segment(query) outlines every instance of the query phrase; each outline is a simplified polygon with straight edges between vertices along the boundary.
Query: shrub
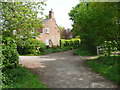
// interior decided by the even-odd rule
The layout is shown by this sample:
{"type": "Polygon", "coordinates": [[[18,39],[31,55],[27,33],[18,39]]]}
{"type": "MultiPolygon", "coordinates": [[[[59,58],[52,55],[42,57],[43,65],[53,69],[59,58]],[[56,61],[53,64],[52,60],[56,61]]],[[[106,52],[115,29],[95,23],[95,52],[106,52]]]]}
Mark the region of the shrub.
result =
{"type": "Polygon", "coordinates": [[[15,43],[14,39],[13,39],[9,37],[3,37],[2,42],[2,70],[7,69],[5,68],[10,68],[8,69],[12,68],[17,67],[19,60],[19,58],[17,50],[17,45],[15,43]]]}
{"type": "Polygon", "coordinates": [[[6,73],[4,72],[11,70],[9,69],[13,69],[19,66],[18,62],[19,64],[19,58],[17,50],[17,45],[15,43],[14,39],[13,39],[10,37],[3,37],[2,42],[2,59],[0,67],[2,68],[2,73],[0,74],[2,77],[2,83],[3,85],[8,83],[12,81],[8,78],[10,77],[5,76],[9,73],[4,74],[6,73]]]}
{"type": "Polygon", "coordinates": [[[23,38],[19,37],[16,37],[15,41],[16,41],[17,46],[17,50],[19,54],[24,54],[24,46],[25,46],[23,38]]]}
{"type": "Polygon", "coordinates": [[[72,38],[74,39],[67,39],[69,40],[63,39],[62,38],[60,42],[62,42],[60,44],[62,48],[68,46],[66,47],[71,47],[71,49],[73,49],[79,47],[80,41],[80,39],[76,38],[72,38]]]}
{"type": "Polygon", "coordinates": [[[46,47],[45,43],[44,43],[41,41],[31,38],[29,39],[27,39],[25,45],[25,54],[37,54],[41,52],[43,52],[46,47]]]}

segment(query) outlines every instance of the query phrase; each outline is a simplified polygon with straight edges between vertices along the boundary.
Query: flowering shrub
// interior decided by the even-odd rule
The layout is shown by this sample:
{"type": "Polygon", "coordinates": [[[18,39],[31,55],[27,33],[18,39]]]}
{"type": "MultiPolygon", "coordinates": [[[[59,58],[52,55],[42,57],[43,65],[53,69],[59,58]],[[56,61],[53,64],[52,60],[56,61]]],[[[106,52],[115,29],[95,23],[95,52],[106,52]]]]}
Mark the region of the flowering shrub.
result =
{"type": "Polygon", "coordinates": [[[44,43],[41,41],[35,40],[37,39],[29,38],[31,39],[27,39],[24,47],[25,47],[25,51],[24,49],[25,54],[37,54],[41,52],[43,52],[46,47],[45,43],[44,43]]]}

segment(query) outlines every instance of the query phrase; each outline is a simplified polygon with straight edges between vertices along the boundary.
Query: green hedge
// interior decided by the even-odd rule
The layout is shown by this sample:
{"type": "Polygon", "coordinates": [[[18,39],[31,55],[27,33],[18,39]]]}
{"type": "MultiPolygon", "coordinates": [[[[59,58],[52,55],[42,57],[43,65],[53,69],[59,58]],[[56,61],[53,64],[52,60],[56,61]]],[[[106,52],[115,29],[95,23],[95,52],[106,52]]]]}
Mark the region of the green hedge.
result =
{"type": "Polygon", "coordinates": [[[24,52],[26,53],[24,54],[34,54],[34,55],[44,51],[44,50],[46,47],[45,43],[44,43],[41,41],[31,38],[32,39],[27,39],[24,47],[25,48],[24,52]]]}
{"type": "Polygon", "coordinates": [[[79,47],[80,43],[80,39],[76,38],[72,38],[74,39],[61,39],[60,42],[60,46],[63,47],[67,47],[65,46],[70,47],[73,49],[79,47]]]}
{"type": "Polygon", "coordinates": [[[11,83],[11,81],[8,76],[5,76],[10,73],[5,73],[8,71],[18,67],[19,65],[19,58],[17,50],[17,45],[15,43],[14,39],[13,39],[10,37],[4,37],[6,36],[2,37],[2,57],[1,61],[2,59],[1,63],[0,68],[2,68],[2,73],[0,75],[2,78],[1,77],[2,81],[2,85],[7,85],[5,84],[11,83]]]}
{"type": "Polygon", "coordinates": [[[2,70],[7,69],[5,68],[10,68],[8,69],[12,68],[17,67],[19,60],[19,58],[17,50],[17,45],[15,43],[14,39],[13,39],[9,37],[3,37],[2,42],[2,70]]]}

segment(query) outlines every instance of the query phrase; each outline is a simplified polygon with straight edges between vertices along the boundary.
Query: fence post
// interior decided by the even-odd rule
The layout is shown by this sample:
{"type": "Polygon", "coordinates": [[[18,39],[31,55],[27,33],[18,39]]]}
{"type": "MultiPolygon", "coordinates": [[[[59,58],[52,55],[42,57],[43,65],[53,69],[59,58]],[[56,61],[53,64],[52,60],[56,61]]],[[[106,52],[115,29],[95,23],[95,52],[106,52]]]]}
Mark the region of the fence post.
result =
{"type": "Polygon", "coordinates": [[[99,48],[98,47],[100,46],[97,46],[97,55],[99,55],[99,48]]]}

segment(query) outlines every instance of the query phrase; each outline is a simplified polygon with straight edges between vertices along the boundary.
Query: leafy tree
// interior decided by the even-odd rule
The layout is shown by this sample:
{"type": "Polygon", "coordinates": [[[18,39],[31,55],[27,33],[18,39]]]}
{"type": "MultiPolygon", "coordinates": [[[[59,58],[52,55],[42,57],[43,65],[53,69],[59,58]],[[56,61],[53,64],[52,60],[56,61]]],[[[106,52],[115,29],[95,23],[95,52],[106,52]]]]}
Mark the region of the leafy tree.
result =
{"type": "Polygon", "coordinates": [[[49,15],[45,15],[45,18],[48,19],[49,17],[49,15]]]}
{"type": "Polygon", "coordinates": [[[60,38],[63,38],[65,28],[61,26],[59,26],[60,34],[60,38]]]}
{"type": "Polygon", "coordinates": [[[4,36],[9,36],[15,39],[16,39],[17,36],[24,37],[22,38],[27,38],[31,37],[35,35],[37,35],[38,31],[37,33],[37,28],[38,30],[41,26],[42,28],[42,18],[39,18],[37,17],[38,13],[41,13],[42,15],[42,9],[43,11],[42,5],[45,5],[44,1],[39,2],[35,3],[37,2],[1,2],[2,12],[1,10],[2,16],[1,14],[2,22],[2,32],[4,36]],[[38,11],[39,9],[39,12],[38,11]]]}
{"type": "Polygon", "coordinates": [[[42,9],[43,11],[42,5],[45,5],[44,1],[39,2],[7,2],[2,2],[0,3],[1,7],[1,25],[0,29],[2,30],[2,50],[2,67],[7,68],[12,68],[17,66],[19,60],[17,51],[17,47],[18,45],[22,45],[24,44],[23,41],[24,39],[32,37],[38,34],[37,29],[40,29],[38,28],[42,27],[42,18],[39,18],[37,17],[38,13],[41,13],[42,15],[42,9]],[[38,9],[41,10],[40,12],[38,12],[38,9]],[[22,42],[19,42],[20,41],[22,42]]]}
{"type": "MultiPolygon", "coordinates": [[[[88,3],[80,3],[76,6],[72,8],[74,9],[70,11],[69,15],[71,18],[69,19],[73,20],[74,24],[73,25],[73,30],[72,30],[75,35],[80,35],[82,43],[84,46],[84,47],[93,52],[96,52],[96,46],[103,44],[106,41],[111,41],[113,47],[117,46],[115,47],[119,48],[119,44],[118,39],[120,36],[120,31],[118,29],[118,25],[117,20],[119,20],[118,17],[118,13],[119,7],[118,7],[120,3],[116,2],[90,2],[88,3]]],[[[108,53],[110,56],[110,49],[111,45],[107,45],[108,47],[106,48],[109,48],[108,53]]]]}
{"type": "MultiPolygon", "coordinates": [[[[36,36],[39,34],[37,31],[41,26],[42,28],[42,18],[38,18],[37,16],[39,12],[40,13],[42,14],[42,9],[43,11],[42,5],[45,5],[44,1],[40,1],[42,2],[0,2],[1,10],[0,15],[1,13],[1,24],[0,31],[2,34],[0,33],[0,39],[2,35],[2,45],[0,47],[0,48],[2,47],[2,57],[0,65],[0,68],[2,68],[2,85],[8,85],[13,83],[15,78],[17,77],[11,79],[11,77],[13,74],[7,71],[14,69],[12,68],[17,68],[19,65],[19,55],[17,50],[17,46],[20,45],[22,46],[24,43],[23,39],[24,40],[31,37],[36,36]],[[38,11],[39,9],[40,11],[40,12],[38,11]],[[9,74],[10,76],[8,76],[9,74]]],[[[14,75],[20,75],[19,74],[19,72],[16,72],[14,75]]],[[[17,79],[19,78],[18,76],[17,79]]],[[[1,42],[0,43],[1,44],[1,42]]]]}
{"type": "Polygon", "coordinates": [[[24,46],[25,42],[28,38],[34,37],[40,34],[38,31],[39,28],[42,27],[43,27],[42,24],[43,19],[42,18],[38,18],[38,16],[37,16],[39,13],[42,14],[42,10],[43,10],[42,6],[45,5],[44,0],[40,2],[1,2],[2,9],[1,13],[2,23],[1,21],[2,27],[1,26],[2,30],[2,36],[5,37],[10,37],[14,39],[16,44],[17,44],[18,49],[24,46]]]}

